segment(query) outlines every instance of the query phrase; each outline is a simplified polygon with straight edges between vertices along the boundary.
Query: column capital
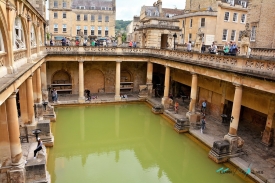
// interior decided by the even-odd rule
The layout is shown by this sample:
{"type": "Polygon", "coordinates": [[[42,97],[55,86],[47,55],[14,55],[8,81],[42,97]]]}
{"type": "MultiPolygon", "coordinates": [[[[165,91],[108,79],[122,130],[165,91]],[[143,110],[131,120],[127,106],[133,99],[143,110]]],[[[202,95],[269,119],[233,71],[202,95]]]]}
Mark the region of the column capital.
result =
{"type": "Polygon", "coordinates": [[[117,63],[121,63],[123,61],[116,61],[117,63]]]}
{"type": "Polygon", "coordinates": [[[233,83],[235,82],[231,83],[236,87],[242,88],[242,84],[238,83],[233,83]]]}
{"type": "Polygon", "coordinates": [[[18,93],[19,89],[17,89],[13,92],[12,93],[8,98],[16,98],[16,94],[18,93]]]}
{"type": "Polygon", "coordinates": [[[79,63],[84,63],[84,60],[78,60],[79,63]]]}
{"type": "Polygon", "coordinates": [[[198,74],[194,72],[190,72],[191,75],[196,75],[198,74]]]}

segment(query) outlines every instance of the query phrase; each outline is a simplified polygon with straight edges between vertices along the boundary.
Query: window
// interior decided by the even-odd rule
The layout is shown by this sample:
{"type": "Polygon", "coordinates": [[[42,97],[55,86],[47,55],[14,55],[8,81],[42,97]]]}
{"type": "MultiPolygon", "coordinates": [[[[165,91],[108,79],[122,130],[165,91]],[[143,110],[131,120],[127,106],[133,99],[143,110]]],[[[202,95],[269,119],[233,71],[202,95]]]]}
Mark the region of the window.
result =
{"type": "Polygon", "coordinates": [[[239,31],[238,41],[241,41],[241,37],[242,31],[239,31]]]}
{"type": "Polygon", "coordinates": [[[66,16],[66,13],[64,11],[63,13],[63,17],[65,20],[66,16]]]}
{"type": "Polygon", "coordinates": [[[54,8],[57,8],[58,6],[58,1],[54,1],[54,8]]]}
{"type": "Polygon", "coordinates": [[[188,38],[189,40],[187,41],[192,41],[192,34],[190,33],[188,38]]]}
{"type": "Polygon", "coordinates": [[[242,14],[241,21],[241,23],[245,23],[246,17],[246,15],[244,14],[242,14]]]}
{"type": "Polygon", "coordinates": [[[205,27],[205,18],[201,18],[201,27],[205,27]]]}
{"type": "Polygon", "coordinates": [[[108,36],[108,27],[105,27],[105,36],[108,36]]]}
{"type": "Polygon", "coordinates": [[[58,24],[54,24],[54,32],[58,32],[58,24]]]}
{"type": "Polygon", "coordinates": [[[87,21],[88,19],[88,17],[85,13],[84,15],[84,21],[87,21]]]}
{"type": "Polygon", "coordinates": [[[230,40],[232,41],[236,40],[235,39],[236,30],[232,30],[231,35],[231,36],[230,40]]]}
{"type": "Polygon", "coordinates": [[[25,48],[25,41],[24,36],[22,23],[20,18],[18,16],[15,20],[14,33],[13,32],[14,37],[13,41],[14,39],[13,45],[14,43],[14,49],[18,49],[25,48]]]}
{"type": "Polygon", "coordinates": [[[95,22],[95,16],[93,15],[91,15],[91,22],[95,22]]]}
{"type": "Polygon", "coordinates": [[[222,41],[226,41],[227,39],[227,31],[229,30],[225,29],[223,31],[222,37],[222,41]]]}
{"type": "Polygon", "coordinates": [[[240,5],[244,8],[248,7],[246,5],[246,1],[241,1],[240,5]]]}
{"type": "Polygon", "coordinates": [[[91,35],[94,35],[94,26],[91,26],[91,35]]]}
{"type": "Polygon", "coordinates": [[[80,14],[77,14],[77,21],[80,21],[80,14]]]}
{"type": "Polygon", "coordinates": [[[234,13],[233,16],[233,22],[237,22],[238,20],[237,21],[238,17],[238,13],[234,13]]]}
{"type": "Polygon", "coordinates": [[[66,8],[66,2],[63,2],[63,8],[66,8]]]}
{"type": "Polygon", "coordinates": [[[31,47],[36,47],[36,37],[33,25],[32,24],[30,35],[31,47]]]}
{"type": "Polygon", "coordinates": [[[228,4],[229,2],[230,6],[234,6],[234,2],[235,4],[234,0],[226,0],[228,4]]]}
{"type": "Polygon", "coordinates": [[[105,16],[105,22],[109,22],[109,16],[105,16]]]}
{"type": "Polygon", "coordinates": [[[252,26],[250,40],[252,41],[256,41],[256,26],[252,26]]]}
{"type": "Polygon", "coordinates": [[[77,35],[80,35],[80,30],[81,30],[80,26],[76,26],[76,29],[77,35]]]}
{"type": "Polygon", "coordinates": [[[98,15],[98,22],[102,22],[102,15],[98,15]]]}
{"type": "Polygon", "coordinates": [[[101,36],[101,27],[98,27],[98,36],[101,36]]]}
{"type": "Polygon", "coordinates": [[[63,24],[63,32],[67,32],[67,28],[66,24],[63,24]]]}
{"type": "Polygon", "coordinates": [[[229,12],[225,12],[224,21],[229,21],[229,12]]]}
{"type": "Polygon", "coordinates": [[[101,7],[101,10],[106,10],[106,7],[101,7]]]}
{"type": "Polygon", "coordinates": [[[84,26],[84,35],[88,35],[88,31],[87,26],[84,26]]]}
{"type": "Polygon", "coordinates": [[[89,8],[92,10],[95,10],[95,7],[93,6],[89,8]]]}
{"type": "Polygon", "coordinates": [[[85,6],[79,6],[79,9],[85,9],[85,6]]]}
{"type": "Polygon", "coordinates": [[[58,13],[56,12],[54,12],[54,19],[57,19],[58,17],[58,13]]]}
{"type": "Polygon", "coordinates": [[[109,6],[109,10],[112,10],[111,6],[110,8],[109,6]]]}
{"type": "MultiPolygon", "coordinates": [[[[1,31],[1,28],[0,30],[0,52],[6,51],[4,49],[3,39],[1,31]]],[[[1,65],[0,64],[0,66],[1,66],[1,65]]]]}
{"type": "Polygon", "coordinates": [[[193,23],[192,19],[190,19],[190,27],[192,27],[192,23],[193,23]]]}

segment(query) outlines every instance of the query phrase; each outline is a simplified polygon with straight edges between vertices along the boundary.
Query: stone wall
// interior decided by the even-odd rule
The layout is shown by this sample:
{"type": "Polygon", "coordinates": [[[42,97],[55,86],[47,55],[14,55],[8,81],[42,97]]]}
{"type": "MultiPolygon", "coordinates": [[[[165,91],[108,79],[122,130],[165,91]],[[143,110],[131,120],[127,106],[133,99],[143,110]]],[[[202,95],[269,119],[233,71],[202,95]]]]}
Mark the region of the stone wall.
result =
{"type": "Polygon", "coordinates": [[[216,10],[217,8],[217,3],[216,1],[218,0],[186,0],[186,3],[185,10],[194,10],[205,9],[209,7],[212,7],[213,10],[216,10]]]}
{"type": "Polygon", "coordinates": [[[275,28],[275,21],[274,23],[275,16],[274,12],[275,6],[275,0],[261,0],[263,1],[255,0],[251,0],[251,2],[249,5],[249,11],[247,19],[247,21],[250,25],[250,30],[252,26],[256,26],[256,41],[250,41],[251,47],[258,48],[275,48],[275,44],[274,46],[275,40],[275,28]]]}

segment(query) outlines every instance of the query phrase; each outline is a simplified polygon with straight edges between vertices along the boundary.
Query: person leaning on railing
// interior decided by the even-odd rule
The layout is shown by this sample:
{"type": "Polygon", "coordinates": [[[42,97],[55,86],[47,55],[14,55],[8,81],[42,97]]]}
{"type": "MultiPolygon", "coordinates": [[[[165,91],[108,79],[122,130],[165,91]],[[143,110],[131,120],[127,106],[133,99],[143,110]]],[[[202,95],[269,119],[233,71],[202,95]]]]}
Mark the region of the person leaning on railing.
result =
{"type": "Polygon", "coordinates": [[[229,46],[227,42],[226,42],[223,48],[224,54],[224,55],[228,55],[229,53],[229,46]]]}

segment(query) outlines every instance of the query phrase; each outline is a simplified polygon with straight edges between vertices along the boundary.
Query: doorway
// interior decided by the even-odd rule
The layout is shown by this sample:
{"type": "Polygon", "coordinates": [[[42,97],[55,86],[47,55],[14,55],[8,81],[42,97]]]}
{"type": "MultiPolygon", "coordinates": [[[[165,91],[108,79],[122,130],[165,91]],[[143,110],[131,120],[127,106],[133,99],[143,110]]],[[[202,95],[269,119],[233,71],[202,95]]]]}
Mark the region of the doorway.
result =
{"type": "Polygon", "coordinates": [[[160,44],[161,49],[166,49],[167,48],[168,34],[162,34],[161,37],[161,46],[160,44]]]}

